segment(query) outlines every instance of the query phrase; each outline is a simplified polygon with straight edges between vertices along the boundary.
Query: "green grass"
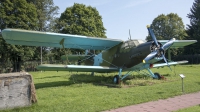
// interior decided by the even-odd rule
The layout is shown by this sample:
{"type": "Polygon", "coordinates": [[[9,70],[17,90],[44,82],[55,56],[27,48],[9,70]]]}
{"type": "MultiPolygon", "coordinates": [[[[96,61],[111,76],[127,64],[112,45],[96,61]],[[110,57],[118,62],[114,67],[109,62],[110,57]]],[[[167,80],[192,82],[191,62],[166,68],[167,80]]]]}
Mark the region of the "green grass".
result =
{"type": "Polygon", "coordinates": [[[187,108],[181,109],[177,111],[174,112],[200,112],[200,105],[196,105],[198,106],[194,106],[187,108]]]}
{"type": "Polygon", "coordinates": [[[31,72],[34,79],[38,101],[37,103],[29,107],[1,111],[4,112],[47,112],[51,111],[62,112],[66,111],[75,112],[81,111],[86,112],[90,112],[106,110],[145,102],[158,100],[159,99],[164,99],[175,96],[183,94],[181,87],[181,79],[179,74],[183,74],[187,77],[184,78],[184,94],[189,93],[200,91],[200,75],[199,73],[200,65],[179,65],[181,66],[172,67],[173,71],[171,72],[168,67],[160,69],[152,69],[153,72],[157,72],[164,75],[168,80],[154,80],[148,77],[135,73],[131,76],[131,80],[124,81],[121,85],[117,86],[112,84],[112,77],[117,73],[105,74],[95,74],[95,76],[90,76],[90,73],[80,73],[72,72],[74,73],[64,72],[31,72]]]}

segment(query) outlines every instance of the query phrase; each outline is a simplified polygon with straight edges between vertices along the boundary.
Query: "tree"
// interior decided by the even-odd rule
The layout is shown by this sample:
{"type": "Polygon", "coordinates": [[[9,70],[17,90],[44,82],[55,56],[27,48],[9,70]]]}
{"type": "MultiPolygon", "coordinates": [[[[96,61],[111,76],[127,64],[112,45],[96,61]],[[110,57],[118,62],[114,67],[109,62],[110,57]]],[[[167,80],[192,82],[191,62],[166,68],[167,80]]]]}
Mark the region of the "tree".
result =
{"type": "MultiPolygon", "coordinates": [[[[178,40],[184,40],[187,35],[185,31],[183,21],[182,23],[182,18],[180,18],[177,14],[171,13],[167,15],[162,14],[155,18],[152,23],[151,26],[152,29],[155,35],[158,40],[171,40],[169,39],[174,38],[178,40]]],[[[172,49],[171,55],[174,56],[178,54],[180,54],[184,51],[182,50],[172,49]]],[[[146,40],[151,40],[151,37],[149,36],[147,36],[146,40]]]]}
{"type": "MultiPolygon", "coordinates": [[[[38,27],[37,31],[47,31],[52,32],[56,30],[53,29],[55,24],[56,16],[58,13],[58,11],[59,7],[54,5],[54,4],[53,0],[26,0],[30,3],[33,3],[35,5],[37,13],[37,17],[38,21],[37,23],[38,27]]],[[[36,52],[34,56],[34,59],[39,60],[41,59],[41,52],[42,54],[43,60],[47,60],[48,56],[48,49],[50,48],[46,47],[37,47],[35,52],[36,52]]]]}
{"type": "Polygon", "coordinates": [[[187,39],[196,40],[197,40],[197,43],[191,45],[187,47],[186,46],[185,54],[200,54],[200,0],[194,0],[194,2],[192,8],[189,10],[191,11],[187,16],[190,20],[190,25],[187,25],[187,30],[186,30],[188,35],[187,38],[187,39]]]}
{"type": "MultiPolygon", "coordinates": [[[[26,0],[1,0],[0,3],[0,27],[1,31],[6,28],[18,28],[23,29],[32,30],[36,28],[37,18],[36,9],[34,5],[30,3],[27,3],[26,0]]],[[[12,45],[8,44],[2,39],[4,38],[0,37],[1,46],[0,51],[0,55],[1,61],[4,65],[7,61],[11,61],[11,62],[13,65],[14,71],[19,71],[21,66],[22,61],[28,60],[31,59],[34,54],[35,47],[31,47],[16,45],[12,45]]]]}
{"type": "Polygon", "coordinates": [[[37,31],[52,31],[51,26],[55,20],[56,18],[57,13],[58,15],[58,11],[59,7],[54,5],[54,4],[53,0],[26,0],[30,3],[33,3],[35,5],[37,13],[37,17],[38,21],[37,23],[38,27],[37,31]]]}
{"type": "MultiPolygon", "coordinates": [[[[168,40],[172,38],[178,39],[179,40],[183,40],[187,34],[186,33],[184,27],[184,25],[182,21],[182,17],[181,19],[177,14],[171,13],[167,15],[162,14],[155,18],[152,23],[151,26],[152,29],[154,33],[158,40],[163,39],[168,40]]],[[[147,39],[148,40],[152,39],[148,36],[147,39]]]]}
{"type": "Polygon", "coordinates": [[[66,8],[65,12],[62,13],[60,19],[59,17],[59,22],[61,23],[59,28],[59,32],[62,33],[73,34],[89,36],[96,37],[100,37],[105,38],[105,30],[106,30],[103,25],[102,18],[99,14],[99,12],[94,8],[90,6],[86,6],[82,4],[74,3],[75,4],[71,7],[66,8]]]}
{"type": "MultiPolygon", "coordinates": [[[[106,38],[105,32],[106,30],[103,25],[102,18],[96,8],[90,6],[86,6],[83,4],[74,3],[74,5],[70,7],[66,8],[66,10],[62,13],[60,17],[57,21],[58,22],[56,26],[57,30],[58,28],[57,32],[61,33],[70,34],[81,35],[93,37],[97,37],[106,38]]],[[[74,50],[70,51],[74,54],[77,53],[83,53],[83,50],[77,49],[78,50],[74,50]]],[[[56,51],[55,49],[54,51],[56,51]]]]}

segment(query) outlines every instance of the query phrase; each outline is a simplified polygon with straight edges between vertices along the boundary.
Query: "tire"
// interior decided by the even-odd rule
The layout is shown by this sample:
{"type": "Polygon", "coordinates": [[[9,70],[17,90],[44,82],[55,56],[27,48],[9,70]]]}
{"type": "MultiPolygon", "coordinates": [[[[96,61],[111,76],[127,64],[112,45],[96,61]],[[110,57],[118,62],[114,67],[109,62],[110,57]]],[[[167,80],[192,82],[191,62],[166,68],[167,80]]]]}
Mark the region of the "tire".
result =
{"type": "Polygon", "coordinates": [[[161,79],[161,75],[158,73],[154,73],[155,77],[152,79],[156,79],[160,80],[161,79]]]}
{"type": "Polygon", "coordinates": [[[119,84],[119,75],[115,75],[113,78],[114,85],[115,84],[119,84]]]}

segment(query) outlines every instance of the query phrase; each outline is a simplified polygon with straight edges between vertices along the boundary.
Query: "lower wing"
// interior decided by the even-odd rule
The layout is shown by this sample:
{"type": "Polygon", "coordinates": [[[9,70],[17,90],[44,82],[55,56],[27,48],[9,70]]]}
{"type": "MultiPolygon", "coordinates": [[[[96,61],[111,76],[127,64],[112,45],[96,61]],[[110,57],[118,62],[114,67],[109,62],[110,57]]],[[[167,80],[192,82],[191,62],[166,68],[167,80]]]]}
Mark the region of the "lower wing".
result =
{"type": "MultiPolygon", "coordinates": [[[[159,63],[155,64],[143,63],[139,63],[139,64],[134,66],[134,67],[126,69],[124,70],[129,71],[134,71],[143,70],[149,68],[157,68],[161,67],[168,66],[167,63],[159,63]]],[[[173,65],[181,64],[188,63],[188,61],[179,61],[175,62],[168,62],[168,63],[170,66],[173,65]]]]}
{"type": "MultiPolygon", "coordinates": [[[[47,64],[43,64],[38,66],[37,67],[38,70],[49,71],[69,71],[86,72],[98,72],[102,73],[117,72],[119,69],[115,67],[110,67],[98,66],[94,66],[78,65],[63,65],[47,64]]],[[[150,68],[150,66],[149,64],[147,64],[141,63],[131,68],[127,69],[125,69],[125,71],[129,71],[140,70],[148,68],[150,68]]],[[[170,62],[167,64],[171,65],[174,65],[188,63],[188,61],[178,61],[176,62],[170,62]]],[[[151,67],[156,68],[165,66],[169,66],[165,63],[161,63],[159,64],[155,64],[152,66],[151,67]]]]}
{"type": "MultiPolygon", "coordinates": [[[[188,63],[188,61],[178,61],[176,62],[168,62],[169,65],[174,65],[181,64],[188,63]]],[[[162,63],[158,64],[153,64],[153,66],[151,67],[156,68],[166,66],[168,66],[167,63],[162,63]]]]}
{"type": "Polygon", "coordinates": [[[63,65],[47,64],[43,64],[38,66],[37,67],[38,70],[49,71],[70,71],[85,72],[99,72],[106,73],[111,72],[118,71],[118,68],[112,67],[95,66],[77,65],[63,65]]]}

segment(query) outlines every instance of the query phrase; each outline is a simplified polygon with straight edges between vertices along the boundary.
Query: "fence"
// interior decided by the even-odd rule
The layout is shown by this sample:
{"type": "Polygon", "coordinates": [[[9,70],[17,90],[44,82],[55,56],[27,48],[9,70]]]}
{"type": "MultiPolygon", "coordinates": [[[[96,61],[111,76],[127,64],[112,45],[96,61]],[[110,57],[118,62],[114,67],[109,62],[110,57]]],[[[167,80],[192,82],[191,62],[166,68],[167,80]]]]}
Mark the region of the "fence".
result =
{"type": "MultiPolygon", "coordinates": [[[[12,72],[21,71],[23,70],[28,72],[33,71],[37,71],[36,67],[41,64],[41,61],[25,61],[27,62],[15,63],[8,62],[2,63],[0,63],[0,73],[8,73],[12,72]],[[14,71],[13,66],[16,66],[14,65],[19,65],[20,70],[18,70],[14,71]]],[[[66,63],[61,60],[55,60],[53,61],[43,61],[42,64],[63,64],[66,63]]]]}

